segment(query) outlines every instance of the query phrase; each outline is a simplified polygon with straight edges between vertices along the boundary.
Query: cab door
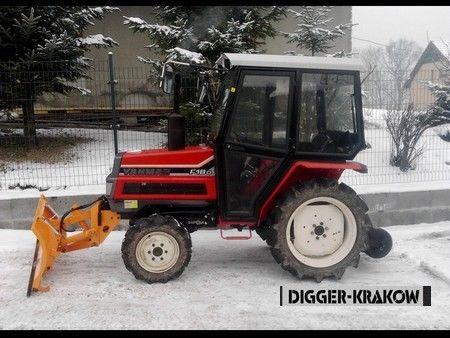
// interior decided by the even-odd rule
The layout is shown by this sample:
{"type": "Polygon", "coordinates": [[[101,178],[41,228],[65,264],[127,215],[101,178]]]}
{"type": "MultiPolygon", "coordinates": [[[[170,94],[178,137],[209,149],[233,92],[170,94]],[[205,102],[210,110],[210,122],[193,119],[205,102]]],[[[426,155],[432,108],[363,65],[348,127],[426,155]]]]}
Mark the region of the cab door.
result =
{"type": "Polygon", "coordinates": [[[256,202],[270,179],[287,157],[290,144],[289,132],[293,99],[295,72],[285,71],[260,71],[242,70],[240,74],[233,102],[226,115],[222,132],[217,144],[217,185],[219,189],[219,209],[223,220],[254,220],[256,202]]]}

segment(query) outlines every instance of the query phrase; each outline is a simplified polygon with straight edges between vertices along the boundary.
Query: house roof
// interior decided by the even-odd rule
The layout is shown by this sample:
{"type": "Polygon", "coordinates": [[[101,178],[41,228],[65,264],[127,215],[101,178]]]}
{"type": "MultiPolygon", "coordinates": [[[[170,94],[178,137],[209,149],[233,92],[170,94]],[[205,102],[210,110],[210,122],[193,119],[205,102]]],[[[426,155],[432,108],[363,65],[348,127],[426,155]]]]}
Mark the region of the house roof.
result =
{"type": "Polygon", "coordinates": [[[415,76],[423,64],[443,60],[446,62],[450,62],[450,41],[434,40],[429,42],[429,43],[422,54],[417,62],[404,86],[407,88],[409,88],[415,76]]]}
{"type": "Polygon", "coordinates": [[[231,66],[249,66],[275,68],[314,69],[341,70],[361,71],[364,69],[361,60],[354,58],[317,57],[305,56],[280,55],[262,54],[248,54],[224,53],[216,62],[216,64],[224,65],[224,62],[227,58],[230,62],[231,66]]]}
{"type": "Polygon", "coordinates": [[[450,41],[436,40],[434,41],[432,41],[432,42],[445,58],[450,61],[450,41]]]}

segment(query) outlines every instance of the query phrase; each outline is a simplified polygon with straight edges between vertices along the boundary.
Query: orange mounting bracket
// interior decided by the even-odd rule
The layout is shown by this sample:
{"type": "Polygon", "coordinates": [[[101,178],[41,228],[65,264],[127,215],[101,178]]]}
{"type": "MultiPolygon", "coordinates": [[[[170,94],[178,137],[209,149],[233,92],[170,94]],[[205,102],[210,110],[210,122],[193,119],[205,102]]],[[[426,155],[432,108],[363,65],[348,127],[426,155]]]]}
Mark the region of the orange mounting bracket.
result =
{"type": "MultiPolygon", "coordinates": [[[[120,221],[120,215],[109,210],[102,210],[102,200],[95,201],[89,208],[73,210],[66,217],[61,226],[61,219],[49,204],[47,198],[41,194],[35,213],[31,229],[37,238],[33,261],[28,285],[27,296],[31,295],[32,291],[49,291],[49,286],[41,284],[44,275],[53,265],[59,254],[100,245],[110,233],[116,228],[120,221]],[[75,225],[80,229],[69,236],[66,230],[68,225],[75,225]]],[[[76,204],[72,209],[77,208],[76,204]]]]}

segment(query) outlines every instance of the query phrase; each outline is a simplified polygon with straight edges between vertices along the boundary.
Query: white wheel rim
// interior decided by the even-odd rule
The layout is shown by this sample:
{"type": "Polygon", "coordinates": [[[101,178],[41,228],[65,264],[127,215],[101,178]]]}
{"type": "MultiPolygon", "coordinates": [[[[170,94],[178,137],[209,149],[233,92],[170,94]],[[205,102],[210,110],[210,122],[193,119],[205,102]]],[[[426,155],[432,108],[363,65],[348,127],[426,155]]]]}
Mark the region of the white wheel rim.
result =
{"type": "Polygon", "coordinates": [[[166,271],[173,267],[179,258],[180,252],[178,243],[174,237],[164,232],[153,232],[141,238],[136,248],[136,255],[139,265],[146,270],[153,273],[161,273],[166,271]]]}
{"type": "Polygon", "coordinates": [[[296,258],[305,265],[316,268],[325,268],[336,264],[343,260],[351,251],[355,243],[357,236],[357,226],[355,217],[349,208],[343,203],[331,197],[318,197],[309,200],[300,205],[292,214],[289,219],[286,231],[286,237],[289,249],[296,258]],[[342,216],[338,216],[335,211],[336,218],[342,217],[342,225],[338,224],[340,222],[332,217],[326,219],[317,210],[325,210],[319,208],[323,205],[330,209],[337,208],[342,216]],[[315,249],[316,252],[324,252],[324,254],[309,255],[304,253],[313,251],[308,245],[317,245],[321,239],[321,249],[315,249]],[[294,239],[296,246],[291,239],[291,231],[293,225],[294,227],[294,233],[303,235],[301,239],[294,239]],[[316,210],[313,217],[305,222],[305,216],[307,220],[311,210],[316,210]],[[342,226],[343,234],[338,229],[342,226]],[[336,244],[336,237],[339,238],[337,246],[336,244]],[[303,224],[298,224],[300,219],[303,224]],[[319,230],[319,223],[321,228],[319,230]]]}

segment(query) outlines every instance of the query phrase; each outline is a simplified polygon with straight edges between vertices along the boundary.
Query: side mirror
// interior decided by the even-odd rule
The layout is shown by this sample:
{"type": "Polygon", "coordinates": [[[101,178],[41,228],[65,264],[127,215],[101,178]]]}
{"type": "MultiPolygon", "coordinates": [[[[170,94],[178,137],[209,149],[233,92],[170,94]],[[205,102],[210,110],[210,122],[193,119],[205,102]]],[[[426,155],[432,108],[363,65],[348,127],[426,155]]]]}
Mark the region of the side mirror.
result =
{"type": "Polygon", "coordinates": [[[229,59],[228,58],[224,60],[224,65],[226,69],[230,69],[231,67],[231,63],[229,59]]]}
{"type": "Polygon", "coordinates": [[[162,71],[160,87],[162,87],[164,93],[169,94],[171,94],[173,91],[174,78],[174,74],[172,66],[165,64],[162,71]]]}

